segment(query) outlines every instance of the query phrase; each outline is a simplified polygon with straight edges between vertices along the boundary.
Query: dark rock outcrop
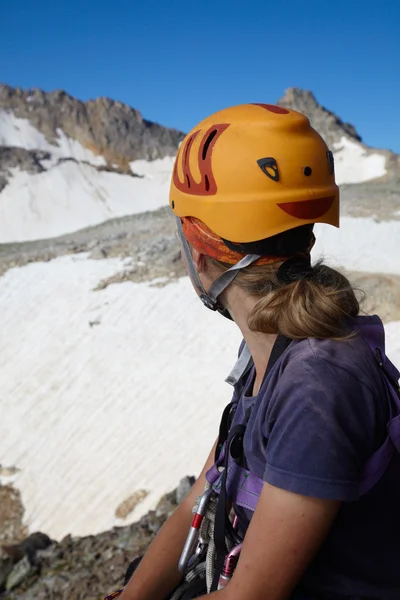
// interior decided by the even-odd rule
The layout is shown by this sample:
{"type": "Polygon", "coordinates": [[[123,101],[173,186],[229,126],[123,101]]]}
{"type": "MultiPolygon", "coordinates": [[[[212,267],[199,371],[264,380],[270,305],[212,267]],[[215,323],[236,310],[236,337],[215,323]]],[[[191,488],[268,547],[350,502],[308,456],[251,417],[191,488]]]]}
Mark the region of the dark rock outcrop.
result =
{"type": "MultiPolygon", "coordinates": [[[[167,518],[175,509],[178,503],[194,482],[194,478],[187,477],[182,480],[177,489],[161,498],[155,511],[151,511],[136,523],[123,527],[118,527],[95,536],[89,536],[82,538],[66,537],[59,543],[53,543],[45,549],[36,549],[36,562],[32,566],[25,553],[20,560],[12,565],[5,579],[3,599],[12,600],[98,600],[122,586],[125,572],[130,562],[136,557],[142,555],[167,518]]],[[[38,537],[44,534],[33,534],[38,537]]]]}

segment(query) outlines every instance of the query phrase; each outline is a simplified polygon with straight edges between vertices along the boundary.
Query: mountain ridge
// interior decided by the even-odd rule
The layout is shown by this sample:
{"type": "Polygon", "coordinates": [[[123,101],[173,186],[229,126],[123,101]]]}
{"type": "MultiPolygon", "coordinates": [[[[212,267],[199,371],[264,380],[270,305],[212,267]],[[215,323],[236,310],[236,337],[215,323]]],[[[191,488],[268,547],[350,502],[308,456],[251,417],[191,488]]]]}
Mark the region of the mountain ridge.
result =
{"type": "MultiPolygon", "coordinates": [[[[37,88],[23,90],[0,83],[0,224],[0,243],[20,242],[56,237],[123,216],[157,209],[167,203],[169,185],[174,157],[185,133],[146,120],[138,110],[118,101],[103,97],[83,102],[61,90],[45,92],[37,88]]],[[[366,188],[373,183],[377,195],[381,186],[388,186],[397,195],[397,182],[400,178],[400,156],[386,150],[376,150],[363,144],[361,136],[353,125],[345,122],[334,113],[320,105],[312,92],[295,88],[288,88],[278,104],[303,112],[326,140],[334,153],[337,182],[341,185],[361,184],[366,188]]],[[[353,192],[357,196],[366,197],[364,190],[353,192]]]]}
{"type": "Polygon", "coordinates": [[[48,142],[54,144],[57,140],[58,129],[62,130],[66,136],[76,140],[95,154],[103,156],[107,162],[119,164],[141,159],[152,160],[175,154],[184,134],[175,129],[167,128],[144,118],[138,110],[118,101],[103,97],[83,102],[61,90],[45,92],[38,88],[22,90],[0,83],[0,109],[13,113],[16,117],[28,119],[33,126],[44,135],[48,142]]]}

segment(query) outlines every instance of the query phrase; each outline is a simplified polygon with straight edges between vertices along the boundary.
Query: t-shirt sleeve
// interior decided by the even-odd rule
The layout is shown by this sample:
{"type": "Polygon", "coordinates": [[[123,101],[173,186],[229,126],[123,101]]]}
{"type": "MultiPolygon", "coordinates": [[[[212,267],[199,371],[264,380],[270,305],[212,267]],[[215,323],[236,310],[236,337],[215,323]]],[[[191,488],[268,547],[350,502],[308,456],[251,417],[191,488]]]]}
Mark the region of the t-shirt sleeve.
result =
{"type": "Polygon", "coordinates": [[[308,496],[345,501],[357,500],[360,478],[364,463],[374,450],[375,430],[375,402],[372,390],[357,380],[355,375],[336,365],[316,359],[306,362],[299,362],[283,373],[269,404],[270,408],[264,424],[264,435],[267,440],[266,455],[267,459],[264,480],[277,487],[308,496]]]}

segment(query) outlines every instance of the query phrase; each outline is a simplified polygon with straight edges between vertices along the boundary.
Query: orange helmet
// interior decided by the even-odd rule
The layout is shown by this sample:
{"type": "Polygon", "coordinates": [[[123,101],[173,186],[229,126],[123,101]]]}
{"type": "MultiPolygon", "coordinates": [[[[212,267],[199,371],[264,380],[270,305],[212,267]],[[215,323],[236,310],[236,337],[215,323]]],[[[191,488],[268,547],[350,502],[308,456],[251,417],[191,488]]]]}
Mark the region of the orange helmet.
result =
{"type": "Polygon", "coordinates": [[[243,243],[259,241],[300,226],[319,222],[339,226],[339,191],[335,182],[333,156],[319,134],[312,128],[308,119],[298,112],[278,106],[266,104],[243,104],[220,111],[205,119],[188,134],[182,143],[175,162],[170,191],[170,206],[177,217],[193,217],[203,222],[220,237],[231,242],[243,243]]]}

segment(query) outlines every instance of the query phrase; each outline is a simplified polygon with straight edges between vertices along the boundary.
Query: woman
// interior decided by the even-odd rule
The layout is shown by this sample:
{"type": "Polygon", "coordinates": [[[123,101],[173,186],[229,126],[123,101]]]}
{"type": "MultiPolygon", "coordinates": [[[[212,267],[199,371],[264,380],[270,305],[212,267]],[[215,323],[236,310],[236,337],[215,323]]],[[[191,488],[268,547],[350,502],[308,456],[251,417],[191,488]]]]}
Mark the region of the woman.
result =
{"type": "MultiPolygon", "coordinates": [[[[235,386],[231,432],[239,427],[241,444],[239,454],[229,442],[216,450],[221,465],[239,465],[259,486],[254,507],[238,500],[238,481],[223,480],[222,487],[235,510],[238,536],[245,537],[238,562],[230,583],[210,596],[235,600],[298,600],[397,600],[400,596],[400,462],[387,435],[386,425],[399,409],[389,399],[384,366],[393,380],[399,374],[381,353],[377,358],[365,341],[371,328],[381,330],[378,318],[358,317],[359,306],[353,290],[344,275],[322,264],[310,265],[310,252],[314,243],[313,224],[318,222],[338,226],[339,194],[334,177],[333,157],[324,142],[302,114],[273,105],[251,104],[226,109],[201,122],[185,139],[178,154],[172,179],[170,205],[176,216],[186,266],[195,289],[206,306],[232,319],[242,332],[241,358],[232,378],[235,386]],[[246,354],[251,353],[250,369],[238,369],[246,354]]],[[[192,507],[206,486],[206,473],[211,484],[216,442],[195,485],[159,533],[121,595],[122,600],[166,599],[183,578],[177,567],[192,520],[192,507]]],[[[225,519],[225,493],[222,511],[225,519]]]]}

